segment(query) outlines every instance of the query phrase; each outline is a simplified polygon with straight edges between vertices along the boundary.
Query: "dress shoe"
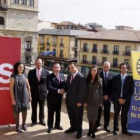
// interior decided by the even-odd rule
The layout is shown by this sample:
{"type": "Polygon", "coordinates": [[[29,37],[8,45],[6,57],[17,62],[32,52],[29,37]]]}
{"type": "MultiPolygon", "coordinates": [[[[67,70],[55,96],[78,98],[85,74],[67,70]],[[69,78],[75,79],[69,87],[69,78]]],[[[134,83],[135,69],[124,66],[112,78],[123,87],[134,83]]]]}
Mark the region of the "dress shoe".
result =
{"type": "Polygon", "coordinates": [[[36,125],[36,123],[32,123],[31,125],[32,127],[36,125]]]}
{"type": "Polygon", "coordinates": [[[75,129],[70,128],[66,130],[65,129],[65,133],[70,133],[75,132],[75,129]]]}
{"type": "Polygon", "coordinates": [[[38,123],[44,126],[46,126],[46,124],[43,120],[42,122],[38,123]]]}
{"type": "Polygon", "coordinates": [[[21,133],[22,133],[22,131],[20,127],[16,127],[16,132],[21,133]]]}
{"type": "Polygon", "coordinates": [[[89,130],[87,134],[87,136],[91,136],[92,132],[92,131],[89,130]]]}
{"type": "Polygon", "coordinates": [[[95,133],[92,133],[92,138],[95,138],[95,133]]]}
{"type": "Polygon", "coordinates": [[[52,128],[48,128],[47,133],[51,133],[52,132],[52,128]]]}
{"type": "Polygon", "coordinates": [[[22,129],[25,131],[27,131],[27,126],[26,125],[22,125],[22,129]]]}
{"type": "Polygon", "coordinates": [[[81,134],[79,133],[77,133],[76,138],[79,139],[81,138],[81,134]]]}
{"type": "Polygon", "coordinates": [[[131,133],[127,131],[122,131],[122,134],[125,134],[129,136],[133,136],[132,133],[131,133]]]}
{"type": "Polygon", "coordinates": [[[60,126],[57,127],[55,127],[55,129],[62,130],[64,129],[60,126]]]}
{"type": "Polygon", "coordinates": [[[113,132],[113,135],[117,135],[118,133],[117,129],[116,131],[115,129],[113,132]]]}
{"type": "Polygon", "coordinates": [[[110,132],[111,131],[109,127],[104,127],[104,129],[106,132],[110,132]]]}

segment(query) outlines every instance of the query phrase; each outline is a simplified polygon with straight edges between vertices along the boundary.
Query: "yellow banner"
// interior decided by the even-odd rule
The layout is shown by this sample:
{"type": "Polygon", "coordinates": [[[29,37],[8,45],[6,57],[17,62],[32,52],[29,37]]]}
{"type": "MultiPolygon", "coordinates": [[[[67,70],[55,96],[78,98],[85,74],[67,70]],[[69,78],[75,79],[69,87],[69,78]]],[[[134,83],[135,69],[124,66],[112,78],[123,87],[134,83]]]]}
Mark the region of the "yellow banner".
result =
{"type": "Polygon", "coordinates": [[[133,79],[136,80],[140,80],[140,52],[136,51],[132,51],[131,54],[132,58],[131,56],[132,60],[132,67],[133,79]]]}

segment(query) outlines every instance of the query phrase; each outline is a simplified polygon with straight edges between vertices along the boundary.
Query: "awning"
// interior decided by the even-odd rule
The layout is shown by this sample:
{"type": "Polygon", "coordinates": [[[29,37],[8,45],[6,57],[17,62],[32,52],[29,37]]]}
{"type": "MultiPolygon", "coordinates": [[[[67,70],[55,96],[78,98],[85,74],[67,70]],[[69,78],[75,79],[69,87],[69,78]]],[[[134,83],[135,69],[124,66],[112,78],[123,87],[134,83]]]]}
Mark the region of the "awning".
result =
{"type": "Polygon", "coordinates": [[[45,51],[40,53],[42,54],[40,55],[46,56],[51,55],[55,55],[56,53],[56,51],[45,51]]]}

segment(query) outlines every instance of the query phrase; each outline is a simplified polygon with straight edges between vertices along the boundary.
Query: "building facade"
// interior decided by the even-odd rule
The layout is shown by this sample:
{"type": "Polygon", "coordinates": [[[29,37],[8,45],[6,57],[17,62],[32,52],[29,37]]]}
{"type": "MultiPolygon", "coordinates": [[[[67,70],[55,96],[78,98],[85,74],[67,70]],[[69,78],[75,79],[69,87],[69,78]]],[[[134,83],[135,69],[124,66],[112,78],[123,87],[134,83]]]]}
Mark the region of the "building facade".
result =
{"type": "Polygon", "coordinates": [[[60,29],[43,29],[39,31],[38,36],[38,53],[40,54],[39,57],[41,57],[44,61],[44,66],[50,66],[50,67],[54,64],[52,63],[58,62],[61,64],[62,68],[63,69],[67,69],[67,66],[70,61],[77,61],[77,48],[75,44],[77,44],[76,41],[76,36],[91,33],[91,32],[84,31],[78,30],[60,29]],[[42,52],[46,52],[46,54],[42,54],[42,52]]]}
{"type": "Polygon", "coordinates": [[[38,13],[38,0],[0,0],[0,34],[1,36],[16,37],[21,38],[21,60],[24,62],[29,63],[34,60],[37,56],[37,37],[38,13]]]}
{"type": "Polygon", "coordinates": [[[78,41],[79,55],[78,60],[78,64],[81,71],[84,75],[87,75],[91,66],[95,64],[99,66],[99,68],[102,68],[102,66],[105,61],[109,61],[111,64],[111,70],[118,73],[119,71],[119,65],[122,63],[126,63],[128,66],[128,72],[132,72],[131,63],[131,51],[139,51],[140,49],[140,32],[136,31],[132,31],[110,30],[100,32],[87,35],[77,37],[78,41]]]}

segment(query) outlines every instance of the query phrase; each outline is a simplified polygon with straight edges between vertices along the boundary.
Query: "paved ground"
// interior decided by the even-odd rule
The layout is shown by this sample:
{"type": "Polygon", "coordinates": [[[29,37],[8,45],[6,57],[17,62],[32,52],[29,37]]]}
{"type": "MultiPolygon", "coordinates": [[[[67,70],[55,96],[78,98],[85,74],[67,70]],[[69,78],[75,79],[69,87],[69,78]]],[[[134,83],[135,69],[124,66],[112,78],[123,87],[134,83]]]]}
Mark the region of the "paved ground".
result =
{"type": "MultiPolygon", "coordinates": [[[[39,124],[33,127],[29,126],[31,125],[31,119],[30,121],[31,116],[31,112],[29,109],[28,113],[27,122],[28,130],[29,131],[18,134],[20,133],[15,132],[15,127],[13,124],[11,127],[7,126],[0,126],[0,140],[37,140],[74,140],[75,138],[76,133],[70,134],[65,134],[64,131],[65,130],[69,128],[69,120],[67,114],[66,108],[65,107],[65,103],[63,103],[62,109],[61,126],[63,126],[64,130],[60,131],[61,130],[52,130],[54,131],[50,134],[49,134],[45,131],[47,131],[46,125],[45,127],[40,125],[39,124]]],[[[121,130],[120,129],[120,134],[116,136],[113,135],[111,131],[110,133],[105,132],[101,127],[97,133],[96,131],[96,140],[140,140],[140,134],[133,134],[133,136],[132,137],[121,134],[121,130]]],[[[91,138],[86,136],[88,129],[88,125],[86,117],[86,112],[84,112],[83,130],[82,137],[81,139],[84,140],[89,140],[93,138],[91,138]]],[[[111,130],[113,128],[112,125],[113,122],[111,118],[110,126],[111,130]]],[[[46,118],[47,120],[47,108],[45,105],[46,118]]],[[[103,118],[102,119],[103,121],[103,118]]]]}

